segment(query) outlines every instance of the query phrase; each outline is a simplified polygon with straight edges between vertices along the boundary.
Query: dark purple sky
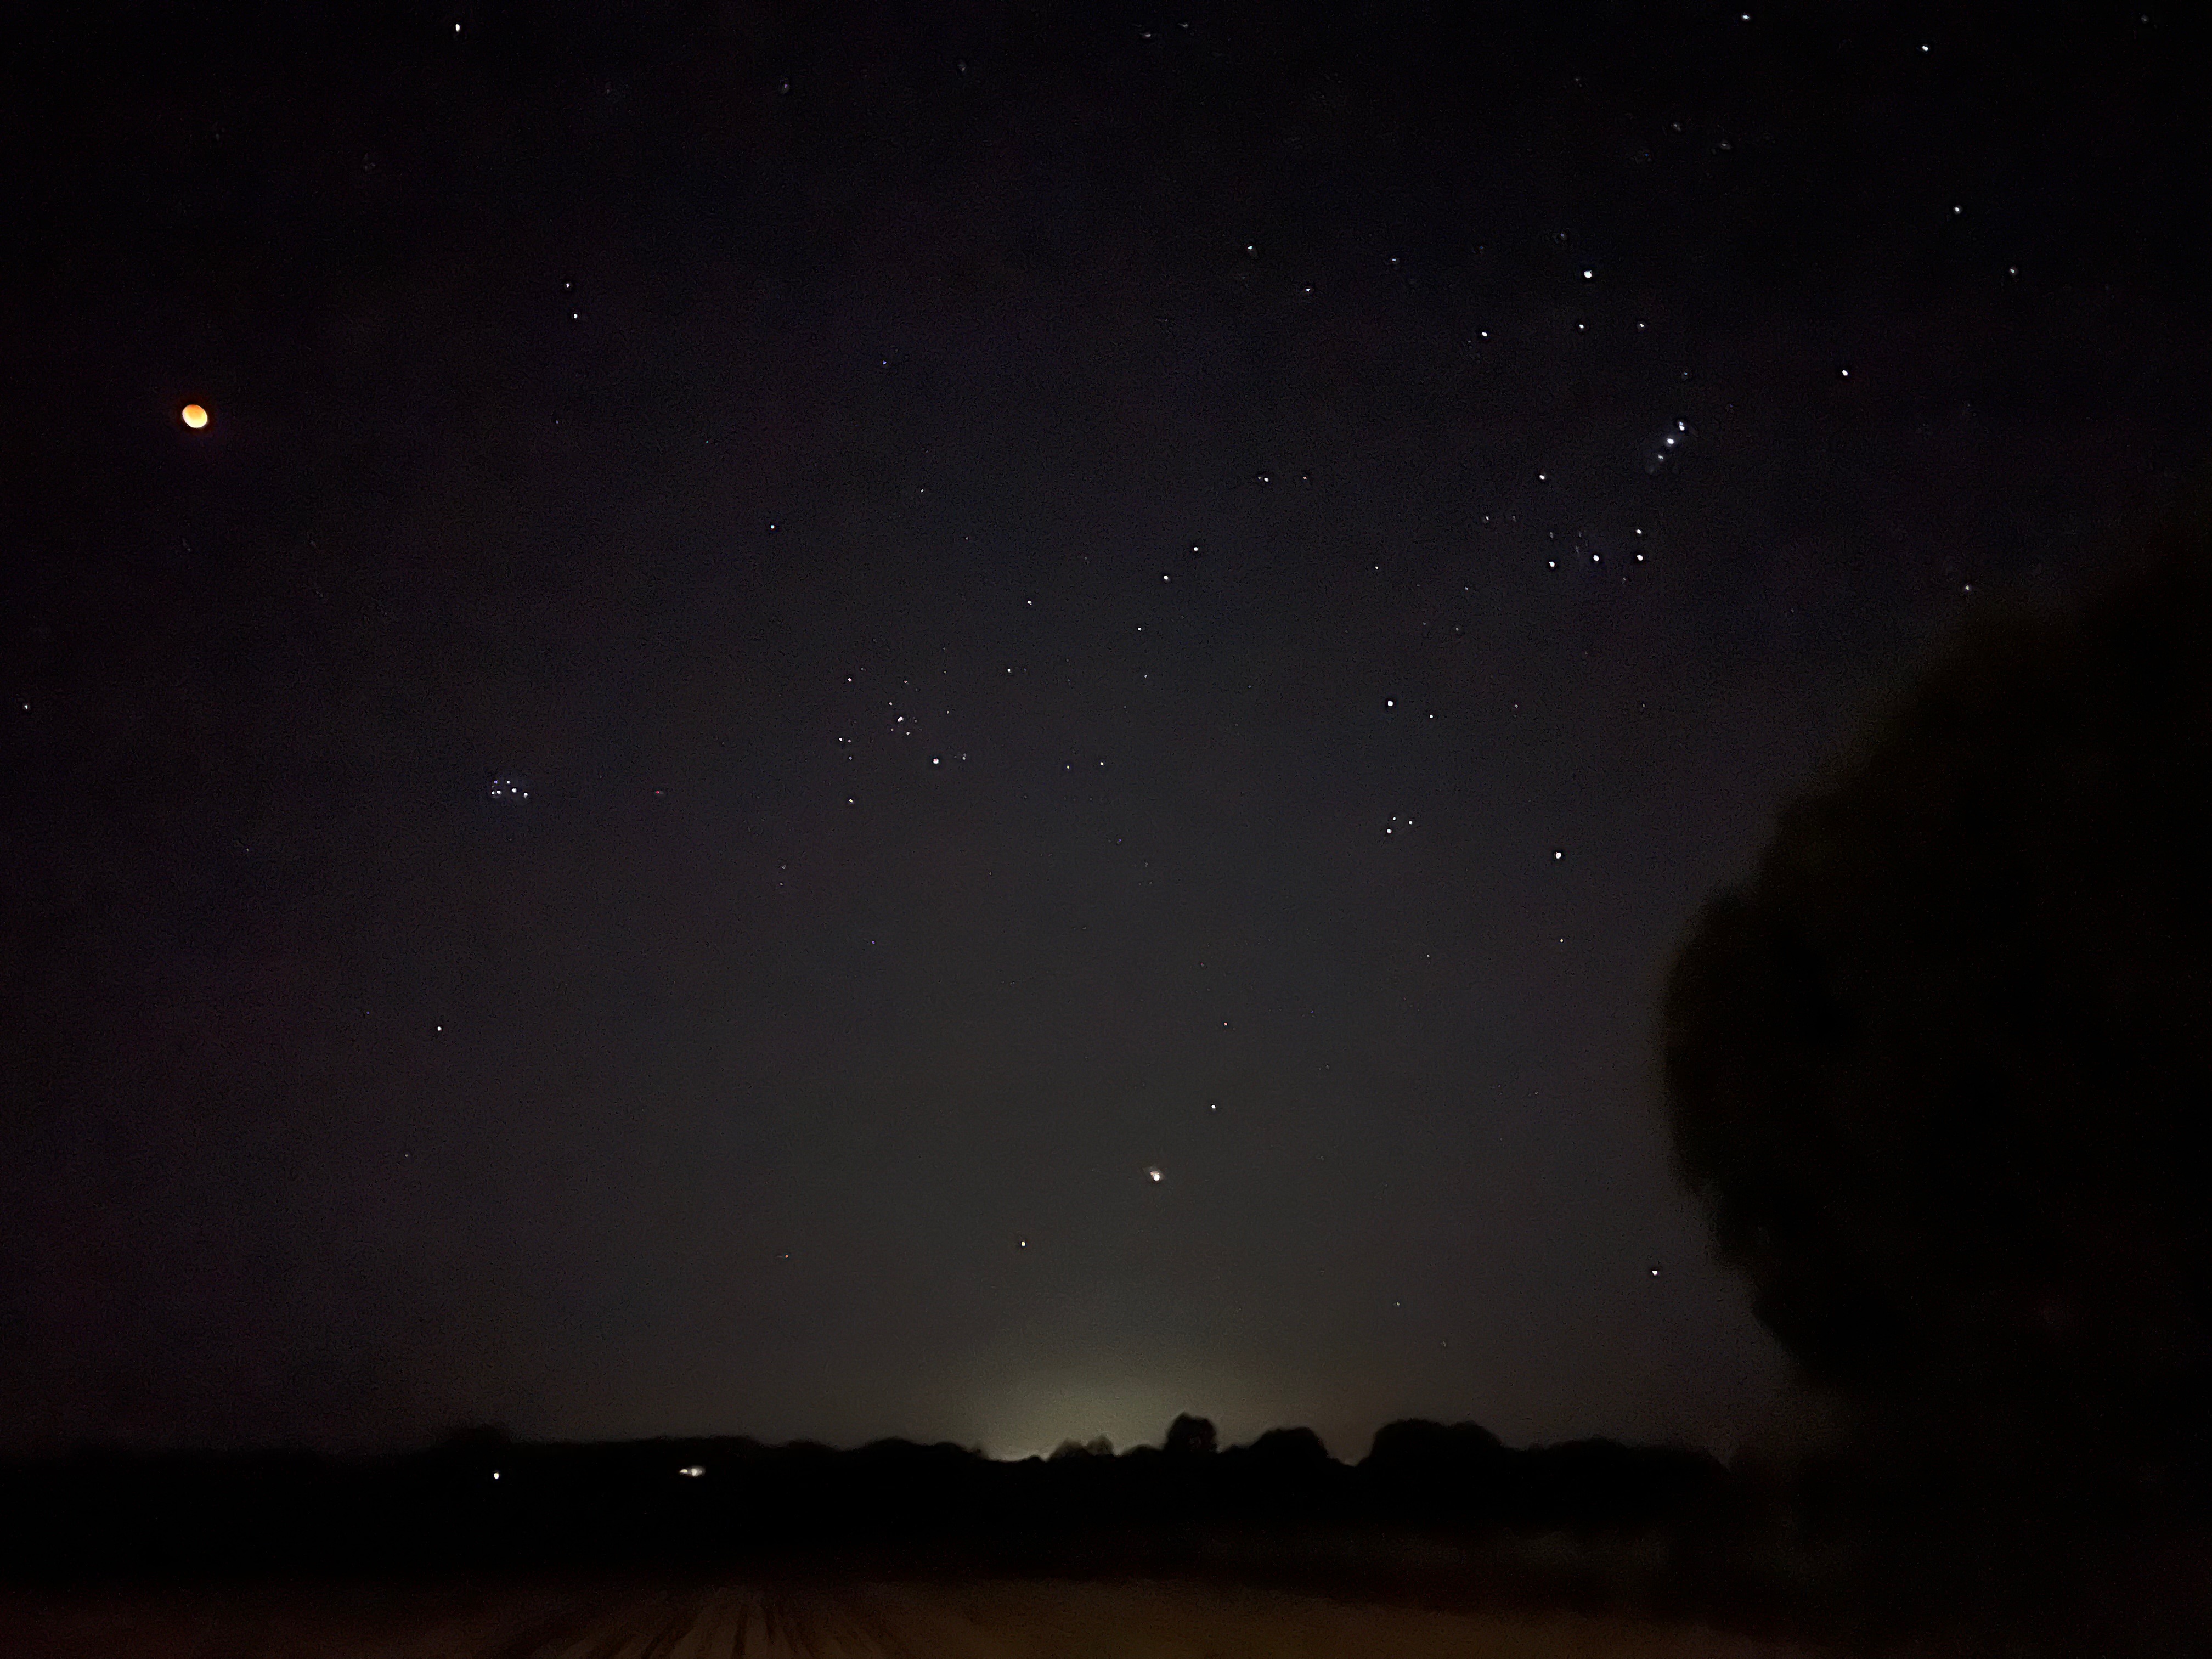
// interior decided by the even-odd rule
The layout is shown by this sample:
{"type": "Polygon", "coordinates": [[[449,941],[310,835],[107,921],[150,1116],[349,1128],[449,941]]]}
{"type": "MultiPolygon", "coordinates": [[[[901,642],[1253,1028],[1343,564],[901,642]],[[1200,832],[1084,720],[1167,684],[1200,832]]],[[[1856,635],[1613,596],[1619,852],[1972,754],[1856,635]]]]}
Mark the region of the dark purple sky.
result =
{"type": "Polygon", "coordinates": [[[1393,1416],[1474,1417],[1513,1442],[1601,1433],[1732,1445],[1785,1410],[1786,1370],[1670,1176],[1649,1042],[1656,988],[1701,898],[1748,867],[1774,812],[1885,682],[1972,605],[2089,577],[2094,539],[2203,455],[2212,341],[2203,277],[2197,65],[2159,10],[1792,6],[1436,8],[1091,9],[1077,21],[990,6],[795,10],[702,3],[255,7],[69,7],[8,26],[0,464],[0,1420],[12,1443],[410,1440],[481,1419],[535,1435],[942,1436],[1011,1453],[1208,1412],[1230,1439],[1300,1421],[1349,1456],[1393,1416]]]}

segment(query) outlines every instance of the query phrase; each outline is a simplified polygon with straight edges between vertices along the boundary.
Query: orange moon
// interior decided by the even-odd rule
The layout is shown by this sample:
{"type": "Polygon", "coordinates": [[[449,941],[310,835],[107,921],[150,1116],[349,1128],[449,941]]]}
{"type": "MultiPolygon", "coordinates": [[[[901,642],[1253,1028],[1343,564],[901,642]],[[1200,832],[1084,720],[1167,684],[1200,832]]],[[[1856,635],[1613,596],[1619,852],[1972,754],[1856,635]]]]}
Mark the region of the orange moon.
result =
{"type": "Polygon", "coordinates": [[[202,429],[207,425],[210,418],[207,410],[201,405],[196,403],[187,403],[180,411],[180,417],[186,427],[195,430],[202,429]]]}

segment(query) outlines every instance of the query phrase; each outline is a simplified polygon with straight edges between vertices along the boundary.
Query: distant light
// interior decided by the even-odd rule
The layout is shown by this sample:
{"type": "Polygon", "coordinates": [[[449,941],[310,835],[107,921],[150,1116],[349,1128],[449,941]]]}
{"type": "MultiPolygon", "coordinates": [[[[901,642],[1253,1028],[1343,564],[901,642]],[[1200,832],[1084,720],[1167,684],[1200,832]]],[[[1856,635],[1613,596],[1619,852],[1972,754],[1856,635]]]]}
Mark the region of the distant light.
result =
{"type": "Polygon", "coordinates": [[[1156,1183],[1160,1182],[1164,1178],[1163,1171],[1159,1167],[1154,1166],[1147,1169],[1146,1172],[1150,1180],[1156,1183]]]}
{"type": "Polygon", "coordinates": [[[491,1476],[492,1480],[496,1480],[501,1478],[500,1471],[493,1471],[491,1476]]]}
{"type": "Polygon", "coordinates": [[[188,403],[179,410],[181,421],[189,428],[195,430],[202,429],[208,425],[210,418],[208,411],[201,405],[196,403],[188,403]]]}
{"type": "Polygon", "coordinates": [[[702,1477],[706,1471],[702,1466],[693,1465],[680,1468],[678,1472],[682,1476],[692,1478],[702,1477]]]}

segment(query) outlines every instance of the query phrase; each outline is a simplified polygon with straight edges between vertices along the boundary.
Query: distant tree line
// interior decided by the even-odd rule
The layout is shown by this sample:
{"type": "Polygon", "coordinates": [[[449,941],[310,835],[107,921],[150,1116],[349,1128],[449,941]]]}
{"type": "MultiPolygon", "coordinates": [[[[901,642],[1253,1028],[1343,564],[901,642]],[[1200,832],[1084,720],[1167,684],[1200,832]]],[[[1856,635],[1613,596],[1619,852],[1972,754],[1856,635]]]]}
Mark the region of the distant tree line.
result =
{"type": "Polygon", "coordinates": [[[1310,1428],[1273,1429],[1247,1445],[1220,1449],[1211,1422],[1186,1415],[1172,1424],[1163,1443],[1115,1454],[1105,1441],[1064,1446],[1052,1456],[1001,1462],[957,1445],[887,1439],[854,1449],[722,1438],[575,1444],[520,1442],[480,1429],[422,1452],[352,1459],[293,1452],[153,1454],[88,1451],[0,1469],[0,1569],[19,1577],[244,1569],[477,1567],[689,1561],[842,1550],[982,1548],[1006,1565],[1060,1566],[1110,1538],[1166,1546],[1212,1531],[1268,1534],[1321,1529],[1620,1533],[1709,1524],[1730,1500],[1727,1470],[1705,1453],[1595,1439],[1515,1450],[1475,1424],[1392,1423],[1360,1463],[1339,1462],[1310,1428]]]}

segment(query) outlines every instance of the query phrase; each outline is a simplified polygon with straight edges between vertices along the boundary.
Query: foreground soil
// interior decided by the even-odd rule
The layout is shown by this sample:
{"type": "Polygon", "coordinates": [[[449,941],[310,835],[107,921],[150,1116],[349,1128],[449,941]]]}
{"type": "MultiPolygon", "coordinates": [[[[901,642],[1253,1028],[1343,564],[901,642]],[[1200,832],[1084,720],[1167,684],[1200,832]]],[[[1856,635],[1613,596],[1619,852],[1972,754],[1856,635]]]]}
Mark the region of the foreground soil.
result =
{"type": "Polygon", "coordinates": [[[266,1659],[313,1655],[319,1659],[1331,1659],[1337,1656],[1494,1659],[1805,1659],[1805,1651],[1700,1629],[1578,1615],[1483,1614],[1352,1603],[1279,1591],[1162,1583],[984,1582],[958,1584],[726,1584],[677,1589],[631,1583],[482,1589],[340,1586],[0,1595],[0,1653],[58,1659],[266,1659]]]}

